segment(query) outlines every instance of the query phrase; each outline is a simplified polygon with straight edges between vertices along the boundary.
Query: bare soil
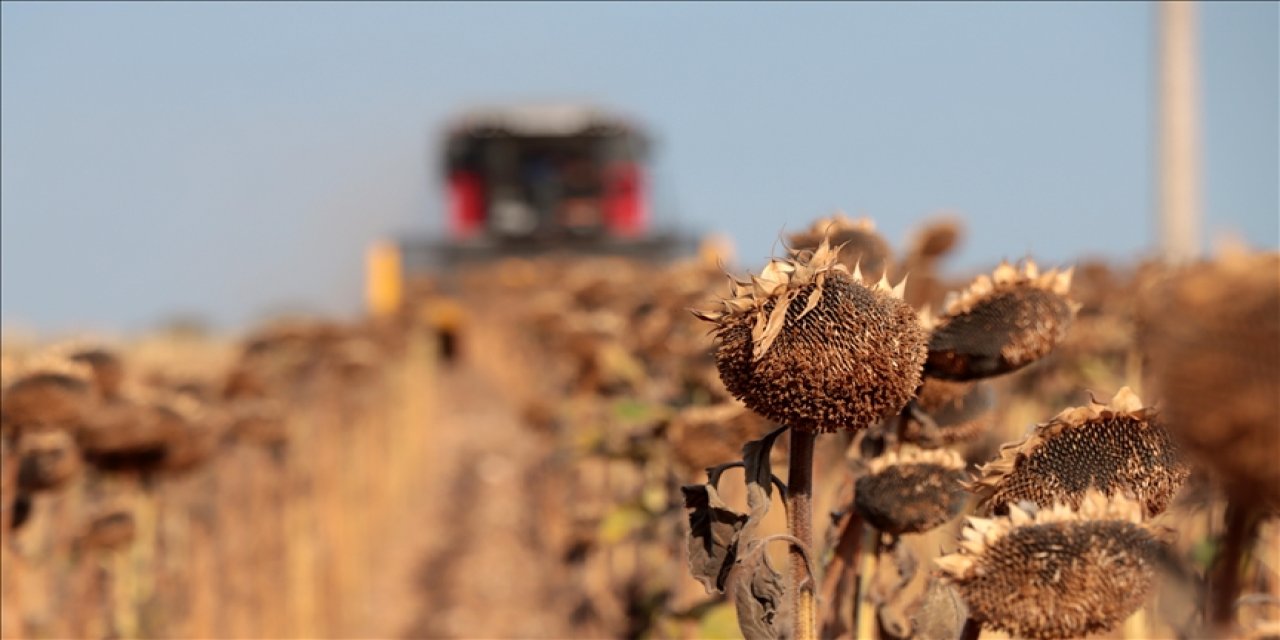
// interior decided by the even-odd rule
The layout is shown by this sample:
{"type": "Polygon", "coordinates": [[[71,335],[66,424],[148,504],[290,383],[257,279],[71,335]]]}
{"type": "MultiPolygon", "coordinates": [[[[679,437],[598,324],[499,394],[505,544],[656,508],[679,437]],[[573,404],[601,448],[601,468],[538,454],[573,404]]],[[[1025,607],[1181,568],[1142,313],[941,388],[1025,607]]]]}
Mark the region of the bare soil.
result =
{"type": "Polygon", "coordinates": [[[537,507],[531,499],[531,483],[537,484],[536,469],[546,454],[546,444],[525,427],[492,371],[493,361],[477,363],[474,359],[440,370],[431,393],[430,456],[423,460],[415,494],[418,508],[406,512],[402,530],[391,540],[401,540],[401,548],[389,551],[377,598],[388,613],[379,637],[428,638],[563,638],[571,635],[568,592],[556,581],[565,579],[554,555],[539,548],[537,507]]]}

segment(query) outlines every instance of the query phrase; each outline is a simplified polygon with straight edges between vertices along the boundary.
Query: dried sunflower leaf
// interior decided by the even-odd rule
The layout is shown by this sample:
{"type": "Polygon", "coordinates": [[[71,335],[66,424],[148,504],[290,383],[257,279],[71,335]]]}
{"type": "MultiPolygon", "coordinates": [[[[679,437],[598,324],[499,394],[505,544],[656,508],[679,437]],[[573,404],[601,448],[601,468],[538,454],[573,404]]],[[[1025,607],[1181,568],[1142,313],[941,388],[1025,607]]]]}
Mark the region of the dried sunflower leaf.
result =
{"type": "Polygon", "coordinates": [[[725,463],[707,468],[706,471],[708,478],[707,484],[717,488],[721,477],[725,471],[735,468],[743,467],[744,463],[740,461],[733,461],[735,462],[725,463]]]}
{"type": "Polygon", "coordinates": [[[748,521],[748,516],[734,510],[724,503],[713,486],[705,485],[688,485],[681,488],[689,521],[688,550],[690,570],[694,577],[703,584],[708,593],[724,593],[726,580],[736,558],[738,534],[748,521]]]}
{"type": "Polygon", "coordinates": [[[779,610],[786,591],[781,576],[768,562],[764,544],[757,543],[736,565],[733,571],[730,590],[737,611],[739,628],[747,640],[779,638],[780,634],[779,610]]]}
{"type": "MultiPolygon", "coordinates": [[[[748,442],[741,448],[745,474],[745,480],[749,489],[753,484],[761,487],[767,500],[771,495],[773,477],[770,460],[771,451],[777,439],[788,427],[782,426],[770,432],[760,439],[748,442]]],[[[757,505],[750,505],[753,511],[757,505]]]]}

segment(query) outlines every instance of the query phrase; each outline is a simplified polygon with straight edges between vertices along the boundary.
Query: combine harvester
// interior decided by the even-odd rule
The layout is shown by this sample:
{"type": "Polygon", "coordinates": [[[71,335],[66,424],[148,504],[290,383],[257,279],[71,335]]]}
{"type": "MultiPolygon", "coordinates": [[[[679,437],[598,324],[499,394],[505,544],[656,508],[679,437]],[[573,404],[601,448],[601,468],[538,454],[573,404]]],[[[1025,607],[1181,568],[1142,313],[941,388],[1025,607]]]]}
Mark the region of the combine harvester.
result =
{"type": "Polygon", "coordinates": [[[694,252],[696,240],[673,230],[654,228],[651,214],[648,161],[651,142],[641,126],[619,114],[590,105],[520,105],[466,110],[446,127],[441,148],[448,228],[445,239],[414,237],[376,244],[369,252],[369,301],[375,313],[400,306],[402,284],[420,276],[437,277],[466,266],[510,257],[603,255],[662,261],[694,252]]]}
{"type": "Polygon", "coordinates": [[[432,324],[443,327],[460,323],[461,308],[451,297],[439,295],[457,289],[455,274],[469,267],[510,258],[616,256],[649,261],[666,261],[694,253],[698,244],[692,236],[653,224],[648,163],[652,143],[642,127],[625,116],[592,105],[521,105],[469,109],[447,124],[437,150],[443,171],[447,229],[445,237],[408,237],[376,243],[367,253],[367,301],[372,315],[386,317],[403,311],[410,298],[431,310],[432,324]]]}

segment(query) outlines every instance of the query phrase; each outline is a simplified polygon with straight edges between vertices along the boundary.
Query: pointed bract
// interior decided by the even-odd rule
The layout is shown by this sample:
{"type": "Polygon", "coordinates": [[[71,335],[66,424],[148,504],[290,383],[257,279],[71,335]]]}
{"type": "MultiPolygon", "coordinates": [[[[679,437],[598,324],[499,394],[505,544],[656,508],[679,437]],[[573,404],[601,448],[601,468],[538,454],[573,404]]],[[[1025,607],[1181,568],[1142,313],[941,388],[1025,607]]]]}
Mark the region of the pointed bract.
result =
{"type": "Polygon", "coordinates": [[[718,338],[717,365],[728,390],[754,410],[770,418],[802,430],[827,431],[860,429],[903,407],[919,383],[919,371],[924,359],[924,334],[912,310],[901,300],[901,285],[895,289],[883,276],[878,284],[865,281],[858,267],[852,271],[837,259],[839,251],[825,237],[811,250],[793,250],[789,258],[772,259],[748,287],[733,285],[724,312],[698,311],[693,315],[716,325],[714,331],[718,338]]]}

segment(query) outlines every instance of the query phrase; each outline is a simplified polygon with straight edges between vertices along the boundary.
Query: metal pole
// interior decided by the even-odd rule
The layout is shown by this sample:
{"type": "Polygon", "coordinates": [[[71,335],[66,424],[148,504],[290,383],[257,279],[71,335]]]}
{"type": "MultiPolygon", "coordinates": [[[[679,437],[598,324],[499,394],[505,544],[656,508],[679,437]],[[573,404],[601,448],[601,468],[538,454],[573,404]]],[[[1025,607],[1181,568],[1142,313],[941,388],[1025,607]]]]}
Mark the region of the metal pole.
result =
{"type": "Polygon", "coordinates": [[[1159,85],[1158,196],[1161,253],[1167,262],[1180,263],[1195,259],[1199,252],[1199,232],[1201,213],[1201,145],[1199,109],[1198,50],[1196,35],[1196,2],[1163,0],[1157,3],[1158,21],[1158,81],[1159,85]]]}

